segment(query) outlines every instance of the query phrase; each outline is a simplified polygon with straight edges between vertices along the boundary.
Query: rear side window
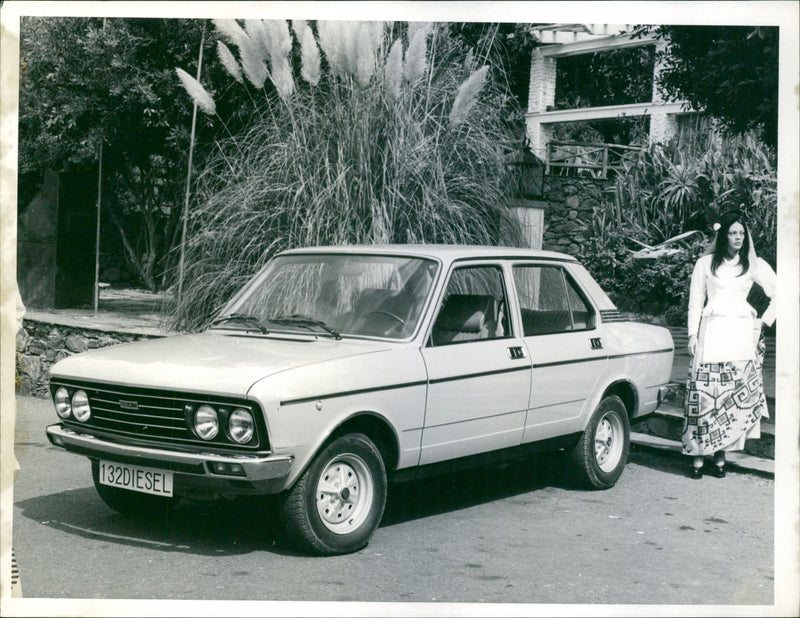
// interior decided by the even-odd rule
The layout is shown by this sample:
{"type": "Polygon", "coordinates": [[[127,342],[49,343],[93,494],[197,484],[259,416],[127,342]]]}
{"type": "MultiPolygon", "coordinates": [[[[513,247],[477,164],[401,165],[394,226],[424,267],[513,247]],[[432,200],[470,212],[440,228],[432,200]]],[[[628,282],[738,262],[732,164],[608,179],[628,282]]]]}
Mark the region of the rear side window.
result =
{"type": "Polygon", "coordinates": [[[594,328],[595,322],[594,311],[564,269],[556,266],[519,265],[514,267],[514,279],[521,310],[524,336],[583,330],[594,328]]]}

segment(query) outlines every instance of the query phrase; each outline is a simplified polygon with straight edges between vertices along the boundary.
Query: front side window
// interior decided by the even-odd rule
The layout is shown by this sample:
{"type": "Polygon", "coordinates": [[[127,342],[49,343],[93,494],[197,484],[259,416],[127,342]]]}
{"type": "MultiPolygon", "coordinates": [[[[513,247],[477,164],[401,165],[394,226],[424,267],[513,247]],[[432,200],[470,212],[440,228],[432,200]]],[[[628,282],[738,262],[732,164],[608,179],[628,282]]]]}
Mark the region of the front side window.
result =
{"type": "Polygon", "coordinates": [[[589,329],[594,327],[594,312],[563,268],[555,266],[525,266],[514,266],[514,280],[520,305],[524,335],[528,336],[589,329]]]}
{"type": "Polygon", "coordinates": [[[478,267],[462,267],[454,270],[449,281],[437,316],[432,329],[431,344],[435,346],[468,341],[475,341],[511,337],[504,283],[501,269],[496,266],[480,266],[478,267]]]}
{"type": "Polygon", "coordinates": [[[346,335],[406,338],[414,333],[439,267],[435,261],[419,258],[376,255],[309,254],[278,256],[226,307],[214,323],[216,327],[248,329],[259,328],[263,332],[298,331],[338,337],[346,335]]]}

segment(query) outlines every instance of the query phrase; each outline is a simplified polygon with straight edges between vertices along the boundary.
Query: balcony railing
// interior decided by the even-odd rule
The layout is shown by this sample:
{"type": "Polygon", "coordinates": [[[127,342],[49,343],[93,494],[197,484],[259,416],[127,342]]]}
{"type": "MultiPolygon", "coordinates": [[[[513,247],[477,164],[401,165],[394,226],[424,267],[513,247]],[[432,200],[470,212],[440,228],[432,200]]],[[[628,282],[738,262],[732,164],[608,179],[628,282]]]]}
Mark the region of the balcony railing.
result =
{"type": "Polygon", "coordinates": [[[589,178],[602,179],[610,178],[623,169],[625,161],[631,159],[642,148],[635,146],[629,146],[613,144],[591,144],[576,142],[559,142],[551,141],[547,146],[546,174],[552,175],[585,177],[589,178]]]}

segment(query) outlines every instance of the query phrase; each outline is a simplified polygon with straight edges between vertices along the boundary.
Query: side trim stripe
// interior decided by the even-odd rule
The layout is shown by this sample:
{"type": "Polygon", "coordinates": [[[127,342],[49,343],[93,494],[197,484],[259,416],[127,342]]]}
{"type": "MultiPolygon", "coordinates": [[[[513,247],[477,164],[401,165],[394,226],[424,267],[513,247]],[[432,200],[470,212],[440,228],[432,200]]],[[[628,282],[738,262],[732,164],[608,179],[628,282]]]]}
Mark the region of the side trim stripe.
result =
{"type": "Polygon", "coordinates": [[[454,381],[490,376],[521,371],[530,371],[531,366],[527,364],[524,365],[498,370],[473,373],[430,380],[430,385],[454,381]]]}
{"type": "Polygon", "coordinates": [[[559,361],[548,363],[541,363],[532,365],[534,369],[548,367],[596,361],[612,360],[614,359],[653,354],[660,354],[674,352],[674,348],[667,348],[669,349],[653,350],[649,351],[623,354],[602,356],[600,355],[593,357],[587,357],[579,359],[573,359],[565,361],[559,361]]]}
{"type": "Polygon", "coordinates": [[[608,356],[608,360],[620,358],[645,355],[650,354],[659,354],[670,353],[674,352],[674,348],[663,348],[665,349],[653,350],[648,351],[614,355],[608,356]]]}
{"type": "MultiPolygon", "coordinates": [[[[369,393],[430,385],[514,372],[532,370],[529,364],[515,367],[498,370],[466,374],[426,381],[420,381],[366,388],[348,391],[344,391],[281,401],[280,406],[301,404],[319,400],[358,395],[369,393]]],[[[609,356],[598,356],[572,360],[538,364],[533,365],[532,368],[538,368],[614,359],[649,354],[657,354],[673,352],[673,348],[609,356]]]]}
{"type": "Polygon", "coordinates": [[[357,395],[374,392],[393,390],[427,385],[427,380],[412,382],[353,390],[349,391],[344,391],[282,401],[280,402],[280,406],[293,405],[311,402],[323,399],[327,399],[357,395]]]}

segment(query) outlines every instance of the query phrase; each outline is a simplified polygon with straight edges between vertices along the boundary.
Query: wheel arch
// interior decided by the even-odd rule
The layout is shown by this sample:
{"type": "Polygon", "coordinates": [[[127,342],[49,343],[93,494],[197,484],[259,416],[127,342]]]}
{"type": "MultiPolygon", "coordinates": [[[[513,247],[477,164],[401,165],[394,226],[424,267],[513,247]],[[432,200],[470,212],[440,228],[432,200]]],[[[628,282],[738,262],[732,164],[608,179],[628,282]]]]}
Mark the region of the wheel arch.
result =
{"type": "Polygon", "coordinates": [[[639,396],[638,391],[633,383],[628,380],[617,380],[607,386],[599,400],[600,401],[609,396],[614,395],[618,396],[622,401],[625,406],[629,421],[633,421],[637,413],[639,406],[639,396]]]}
{"type": "Polygon", "coordinates": [[[371,411],[363,411],[355,414],[345,420],[336,427],[320,448],[320,450],[331,441],[341,436],[351,433],[362,433],[372,440],[380,452],[383,459],[387,474],[392,472],[396,469],[399,459],[399,441],[394,428],[383,416],[371,411]]]}

